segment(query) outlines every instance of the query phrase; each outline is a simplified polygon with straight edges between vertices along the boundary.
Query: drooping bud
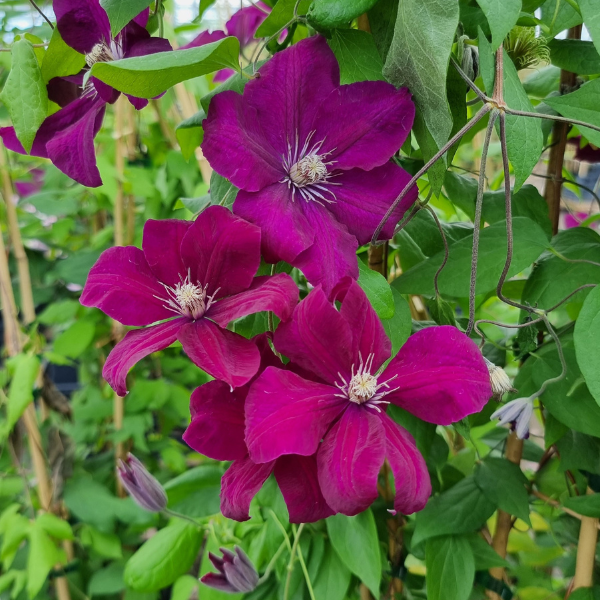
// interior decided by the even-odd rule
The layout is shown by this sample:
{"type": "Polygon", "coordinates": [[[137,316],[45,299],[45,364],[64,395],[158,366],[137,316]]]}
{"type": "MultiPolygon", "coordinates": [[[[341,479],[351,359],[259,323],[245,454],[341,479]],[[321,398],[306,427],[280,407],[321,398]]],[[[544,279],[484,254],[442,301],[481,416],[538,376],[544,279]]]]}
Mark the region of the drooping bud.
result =
{"type": "Polygon", "coordinates": [[[201,582],[208,586],[218,590],[230,593],[245,593],[253,591],[258,586],[259,576],[253,564],[243,550],[239,547],[235,545],[234,552],[225,548],[220,548],[223,557],[221,558],[209,552],[209,558],[219,573],[209,572],[201,578],[201,582]]]}
{"type": "Polygon", "coordinates": [[[167,496],[165,491],[161,485],[149,472],[141,462],[133,454],[128,454],[125,460],[120,460],[117,468],[117,472],[120,480],[128,493],[139,506],[148,511],[157,512],[164,510],[167,504],[167,496]]]}
{"type": "Polygon", "coordinates": [[[529,437],[529,423],[534,410],[533,399],[531,397],[516,399],[507,403],[492,414],[489,420],[499,419],[499,425],[504,425],[510,423],[512,429],[516,434],[519,439],[525,439],[529,437]]]}
{"type": "Polygon", "coordinates": [[[516,391],[513,387],[509,378],[505,371],[484,357],[484,360],[488,368],[493,394],[499,399],[507,392],[512,391],[512,392],[516,391]]]}
{"type": "Polygon", "coordinates": [[[462,61],[461,68],[467,75],[471,81],[475,81],[479,74],[479,53],[478,48],[470,45],[465,45],[462,57],[462,61]]]}

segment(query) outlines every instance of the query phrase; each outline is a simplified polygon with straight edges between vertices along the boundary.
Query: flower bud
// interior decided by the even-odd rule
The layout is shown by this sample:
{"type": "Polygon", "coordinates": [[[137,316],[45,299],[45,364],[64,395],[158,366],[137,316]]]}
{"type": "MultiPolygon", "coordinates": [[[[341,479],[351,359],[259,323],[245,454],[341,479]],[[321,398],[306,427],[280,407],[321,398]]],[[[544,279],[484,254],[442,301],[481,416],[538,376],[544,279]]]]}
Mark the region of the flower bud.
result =
{"type": "Polygon", "coordinates": [[[479,55],[478,50],[476,47],[466,44],[463,51],[461,68],[467,75],[471,81],[475,81],[477,79],[479,72],[479,55]]]}
{"type": "Polygon", "coordinates": [[[212,553],[209,553],[209,558],[214,566],[218,571],[218,573],[208,573],[201,578],[201,582],[208,586],[218,590],[230,593],[245,593],[253,591],[258,586],[259,576],[254,566],[248,557],[241,548],[235,545],[234,552],[225,548],[219,548],[223,556],[220,558],[212,553]]]}
{"type": "Polygon", "coordinates": [[[499,418],[499,425],[503,425],[510,423],[512,429],[516,434],[519,439],[525,439],[529,437],[529,423],[534,409],[532,397],[528,398],[520,398],[507,403],[497,410],[491,415],[490,420],[499,418]]]}
{"type": "Polygon", "coordinates": [[[494,396],[500,397],[509,391],[516,391],[513,387],[507,374],[502,368],[497,366],[486,358],[484,356],[484,360],[488,368],[492,389],[494,396]]]}
{"type": "Polygon", "coordinates": [[[128,454],[125,460],[120,460],[117,468],[117,472],[120,480],[128,493],[139,506],[148,511],[155,512],[160,512],[167,506],[167,496],[165,491],[161,485],[135,456],[128,454]]]}

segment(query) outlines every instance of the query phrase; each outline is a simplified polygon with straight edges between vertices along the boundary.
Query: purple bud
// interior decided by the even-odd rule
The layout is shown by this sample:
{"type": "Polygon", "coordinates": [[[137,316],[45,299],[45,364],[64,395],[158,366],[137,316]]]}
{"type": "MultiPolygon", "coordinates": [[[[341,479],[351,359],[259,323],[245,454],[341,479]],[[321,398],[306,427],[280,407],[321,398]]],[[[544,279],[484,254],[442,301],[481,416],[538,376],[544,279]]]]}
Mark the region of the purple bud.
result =
{"type": "Polygon", "coordinates": [[[241,548],[235,545],[234,552],[225,548],[220,548],[223,557],[221,558],[209,552],[209,558],[219,573],[212,572],[205,575],[201,578],[201,582],[208,586],[218,590],[230,593],[251,592],[257,587],[259,579],[258,574],[254,566],[248,557],[241,548]]]}
{"type": "Polygon", "coordinates": [[[160,483],[155,479],[138,459],[131,454],[128,454],[125,460],[120,460],[117,469],[118,475],[124,487],[128,493],[139,506],[148,511],[155,512],[160,512],[167,506],[167,495],[160,483]]]}

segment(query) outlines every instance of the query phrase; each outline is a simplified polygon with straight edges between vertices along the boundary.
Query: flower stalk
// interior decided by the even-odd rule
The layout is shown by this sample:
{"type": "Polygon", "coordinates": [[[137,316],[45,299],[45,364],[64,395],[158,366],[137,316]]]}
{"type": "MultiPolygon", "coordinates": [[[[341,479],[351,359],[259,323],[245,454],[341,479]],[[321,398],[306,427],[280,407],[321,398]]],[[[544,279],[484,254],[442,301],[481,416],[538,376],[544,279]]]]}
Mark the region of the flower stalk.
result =
{"type": "MultiPolygon", "coordinates": [[[[595,554],[598,537],[598,519],[586,516],[582,516],[579,536],[577,548],[576,567],[575,574],[573,581],[573,590],[580,588],[591,588],[593,585],[593,574],[595,562],[595,554]]],[[[593,494],[592,490],[588,488],[586,494],[593,494]]]]}

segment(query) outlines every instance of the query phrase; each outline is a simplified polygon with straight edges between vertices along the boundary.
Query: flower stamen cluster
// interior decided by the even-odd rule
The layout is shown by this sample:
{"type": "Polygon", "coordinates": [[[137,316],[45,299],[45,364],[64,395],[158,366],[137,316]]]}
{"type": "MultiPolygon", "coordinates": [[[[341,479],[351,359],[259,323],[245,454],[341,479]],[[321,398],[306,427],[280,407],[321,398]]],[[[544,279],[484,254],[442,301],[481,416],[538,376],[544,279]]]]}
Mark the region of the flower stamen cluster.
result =
{"type": "Polygon", "coordinates": [[[113,41],[110,48],[105,42],[100,42],[94,45],[92,49],[85,57],[86,64],[91,68],[95,63],[102,62],[110,62],[115,60],[115,57],[122,53],[117,52],[117,46],[113,41]],[[115,51],[113,53],[113,46],[115,51]]]}
{"type": "Polygon", "coordinates": [[[190,269],[184,280],[180,275],[181,282],[172,287],[162,284],[170,297],[165,298],[155,297],[166,302],[165,308],[194,320],[201,318],[205,313],[214,301],[214,297],[218,292],[220,288],[216,290],[211,296],[207,295],[208,284],[203,286],[199,283],[192,283],[190,269]]]}

